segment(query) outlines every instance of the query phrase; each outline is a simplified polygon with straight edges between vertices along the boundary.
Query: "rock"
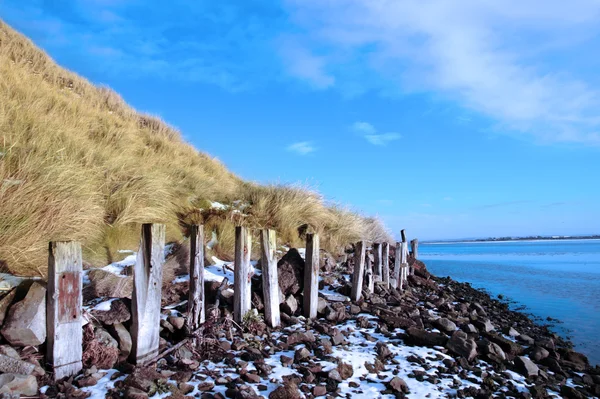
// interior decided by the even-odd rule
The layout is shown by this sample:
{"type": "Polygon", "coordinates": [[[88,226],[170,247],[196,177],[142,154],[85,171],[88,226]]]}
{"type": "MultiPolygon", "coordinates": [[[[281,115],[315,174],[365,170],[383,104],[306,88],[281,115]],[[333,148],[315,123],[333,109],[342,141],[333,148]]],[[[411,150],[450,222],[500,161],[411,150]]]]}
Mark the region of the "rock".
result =
{"type": "Polygon", "coordinates": [[[445,346],[448,341],[448,337],[445,334],[428,332],[422,329],[415,327],[411,327],[406,330],[407,336],[406,343],[411,345],[420,346],[426,346],[430,347],[439,346],[445,346]]]}
{"type": "Polygon", "coordinates": [[[284,384],[280,386],[270,393],[269,399],[301,399],[300,392],[296,384],[290,381],[286,381],[284,384]]]}
{"type": "MultiPolygon", "coordinates": [[[[8,345],[0,345],[0,354],[3,355],[19,360],[21,359],[21,358],[18,352],[12,347],[8,345]]],[[[1,373],[3,371],[1,370],[0,370],[1,373]]]]}
{"type": "Polygon", "coordinates": [[[505,334],[512,337],[517,337],[521,334],[512,327],[505,327],[503,330],[504,334],[505,334]]]}
{"type": "Polygon", "coordinates": [[[339,369],[331,369],[333,370],[329,371],[327,375],[328,379],[338,382],[342,382],[343,380],[338,370],[339,369]]]}
{"type": "Polygon", "coordinates": [[[548,357],[550,353],[549,352],[549,351],[544,348],[536,346],[536,348],[535,346],[529,355],[529,356],[533,361],[538,362],[548,357]]]}
{"type": "Polygon", "coordinates": [[[286,299],[280,306],[281,311],[291,316],[295,314],[298,308],[298,303],[296,299],[293,295],[289,295],[286,299]]]}
{"type": "Polygon", "coordinates": [[[132,339],[130,334],[128,330],[120,323],[115,323],[109,330],[112,335],[118,342],[118,347],[120,351],[120,359],[127,359],[131,351],[132,347],[132,339]]]}
{"type": "Polygon", "coordinates": [[[474,360],[477,355],[477,346],[474,340],[469,338],[467,334],[464,331],[456,330],[446,345],[446,348],[455,354],[463,357],[469,361],[474,360]]]}
{"type": "Polygon", "coordinates": [[[464,331],[470,334],[477,334],[478,336],[479,332],[478,330],[472,323],[471,325],[470,323],[463,326],[463,331],[464,331]]]}
{"type": "Polygon", "coordinates": [[[534,363],[527,357],[521,356],[517,356],[514,360],[515,365],[520,372],[527,377],[538,376],[539,372],[538,366],[534,363]]]}
{"type": "Polygon", "coordinates": [[[281,355],[280,358],[281,363],[284,367],[288,367],[292,365],[294,360],[293,358],[283,355],[281,355]]]}
{"type": "Polygon", "coordinates": [[[148,399],[149,397],[147,393],[137,388],[133,387],[128,387],[125,391],[125,399],[148,399]]]}
{"type": "Polygon", "coordinates": [[[482,351],[489,359],[498,363],[503,363],[506,359],[506,355],[500,346],[498,344],[485,340],[482,346],[482,351]]]}
{"type": "Polygon", "coordinates": [[[405,381],[402,379],[398,377],[393,377],[390,381],[386,383],[389,389],[390,389],[395,392],[400,393],[409,393],[409,390],[407,385],[405,381]]]}
{"type": "Polygon", "coordinates": [[[335,303],[330,306],[326,306],[324,313],[327,320],[335,322],[340,322],[345,320],[346,318],[345,305],[342,303],[335,303]]]}
{"type": "Polygon", "coordinates": [[[36,365],[20,360],[17,353],[17,358],[16,358],[2,354],[0,354],[0,372],[3,373],[19,374],[26,375],[32,374],[36,365]]]}
{"type": "Polygon", "coordinates": [[[286,341],[288,346],[292,346],[297,344],[300,343],[313,343],[317,340],[312,332],[313,331],[308,331],[304,332],[299,332],[293,333],[288,336],[286,341]]]}
{"type": "Polygon", "coordinates": [[[162,375],[153,368],[151,367],[142,367],[138,368],[135,368],[131,374],[126,377],[124,381],[123,381],[125,385],[138,389],[144,392],[149,392],[153,385],[155,380],[161,379],[162,375]]]}
{"type": "Polygon", "coordinates": [[[17,393],[24,396],[33,396],[38,394],[38,385],[35,376],[31,375],[25,375],[10,373],[6,373],[4,374],[0,374],[0,393],[13,394],[17,393]]]}
{"type": "Polygon", "coordinates": [[[326,387],[322,385],[318,385],[313,388],[313,396],[317,397],[321,396],[325,396],[327,393],[326,387]]]}
{"type": "Polygon", "coordinates": [[[299,294],[303,287],[303,276],[305,263],[296,248],[291,248],[278,262],[277,266],[278,274],[278,280],[281,291],[285,296],[299,294]]]}
{"type": "Polygon", "coordinates": [[[562,362],[567,361],[576,365],[580,367],[579,368],[584,370],[589,367],[589,362],[586,356],[578,352],[571,350],[561,350],[562,362]]]}
{"type": "Polygon", "coordinates": [[[110,310],[100,310],[94,309],[91,313],[96,319],[106,325],[112,325],[118,323],[123,323],[131,319],[131,314],[129,309],[129,305],[125,303],[122,299],[117,299],[110,302],[110,310]]]}
{"type": "Polygon", "coordinates": [[[185,318],[181,317],[171,316],[170,315],[167,319],[170,324],[177,330],[181,330],[184,328],[185,322],[185,318]]]}
{"type": "Polygon", "coordinates": [[[242,379],[247,382],[256,384],[260,382],[261,380],[260,376],[256,374],[252,373],[247,373],[242,375],[242,379]]]}
{"type": "Polygon", "coordinates": [[[328,305],[328,301],[321,297],[318,297],[317,312],[319,314],[324,314],[325,309],[328,305]]]}
{"type": "Polygon", "coordinates": [[[520,345],[503,337],[503,336],[496,334],[486,334],[486,337],[491,341],[499,345],[505,353],[505,354],[510,355],[511,360],[515,355],[520,355],[524,352],[524,348],[520,345]]]}
{"type": "Polygon", "coordinates": [[[518,341],[527,345],[534,345],[535,341],[534,339],[529,336],[525,334],[520,334],[522,335],[517,336],[517,341],[518,341]]]}
{"type": "Polygon", "coordinates": [[[493,331],[495,330],[495,326],[491,323],[489,319],[487,319],[483,321],[475,321],[474,323],[480,332],[484,332],[488,333],[493,331]]]}
{"type": "Polygon", "coordinates": [[[7,294],[3,296],[0,300],[0,327],[2,326],[7,313],[10,306],[11,306],[14,299],[16,295],[17,290],[13,289],[7,294]]]}
{"type": "Polygon", "coordinates": [[[341,362],[339,363],[338,364],[337,369],[341,378],[345,380],[353,376],[354,372],[353,367],[351,364],[343,363],[345,362],[341,362]]]}
{"type": "Polygon", "coordinates": [[[83,294],[86,299],[90,299],[102,297],[117,298],[131,298],[133,287],[133,276],[123,276],[100,269],[93,269],[88,272],[89,282],[91,283],[84,287],[83,294]]]}
{"type": "Polygon", "coordinates": [[[457,328],[456,324],[450,320],[446,318],[442,317],[434,321],[434,325],[444,332],[450,333],[456,330],[457,328]]]}
{"type": "Polygon", "coordinates": [[[393,354],[388,347],[384,342],[378,342],[375,347],[378,357],[382,362],[388,358],[393,356],[393,354]]]}
{"type": "Polygon", "coordinates": [[[295,362],[299,362],[307,359],[311,356],[311,352],[306,348],[303,347],[295,351],[294,358],[295,362]]]}
{"type": "Polygon", "coordinates": [[[110,369],[115,365],[119,358],[118,342],[105,330],[100,327],[96,327],[95,330],[89,324],[84,332],[83,353],[82,360],[85,367],[90,367],[95,366],[102,369],[110,369]]]}
{"type": "Polygon", "coordinates": [[[566,385],[562,385],[560,391],[561,395],[565,398],[570,399],[582,399],[586,398],[586,395],[584,395],[576,389],[572,387],[566,385]]]}
{"type": "Polygon", "coordinates": [[[14,346],[37,346],[43,344],[46,339],[46,287],[35,281],[31,286],[25,298],[21,301],[12,305],[9,310],[1,331],[3,336],[14,346]]]}

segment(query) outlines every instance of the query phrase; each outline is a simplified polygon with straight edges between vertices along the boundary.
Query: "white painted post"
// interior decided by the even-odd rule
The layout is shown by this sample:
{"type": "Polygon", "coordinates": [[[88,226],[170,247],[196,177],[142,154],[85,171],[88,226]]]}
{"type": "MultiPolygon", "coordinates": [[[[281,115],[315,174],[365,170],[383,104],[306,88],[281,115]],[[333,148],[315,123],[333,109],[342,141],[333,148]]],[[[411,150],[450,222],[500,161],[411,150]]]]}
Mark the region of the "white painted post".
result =
{"type": "Polygon", "coordinates": [[[353,283],[351,293],[351,299],[354,301],[358,301],[362,295],[363,277],[365,269],[365,261],[366,241],[360,241],[356,243],[355,249],[354,260],[354,264],[353,283]]]}
{"type": "Polygon", "coordinates": [[[132,325],[131,329],[132,349],[130,357],[133,364],[140,365],[145,363],[153,358],[158,354],[161,305],[162,277],[162,270],[164,262],[165,224],[143,224],[141,241],[134,269],[134,283],[132,299],[132,325]]]}
{"type": "Polygon", "coordinates": [[[402,290],[403,286],[402,283],[401,260],[401,253],[402,249],[401,242],[396,242],[395,250],[394,271],[393,270],[394,278],[394,283],[393,288],[396,288],[402,290]]]}
{"type": "Polygon", "coordinates": [[[367,254],[365,261],[366,261],[365,274],[365,284],[367,287],[369,293],[374,293],[374,282],[373,263],[371,260],[370,256],[367,254]]]}
{"type": "Polygon", "coordinates": [[[190,261],[189,274],[190,278],[189,285],[188,310],[187,321],[188,332],[192,332],[198,329],[201,324],[205,322],[205,303],[204,280],[204,225],[191,225],[190,246],[190,261]]]}
{"type": "Polygon", "coordinates": [[[408,261],[408,243],[406,242],[402,242],[401,245],[401,259],[402,277],[401,277],[403,285],[407,282],[408,274],[408,266],[409,268],[408,261]]]}
{"type": "Polygon", "coordinates": [[[377,280],[381,281],[382,279],[383,272],[382,257],[382,248],[380,243],[373,243],[372,248],[372,249],[374,256],[374,275],[377,280]]]}
{"type": "Polygon", "coordinates": [[[82,368],[82,341],[83,337],[81,316],[82,302],[82,262],[81,245],[77,242],[50,242],[49,247],[48,272],[48,281],[46,302],[47,352],[47,360],[53,369],[55,381],[77,374],[82,368]]]}
{"type": "Polygon", "coordinates": [[[303,309],[305,317],[313,319],[317,317],[318,299],[318,289],[319,265],[320,243],[318,234],[307,234],[306,239],[306,249],[305,262],[304,281],[303,304],[303,309]]]}
{"type": "Polygon", "coordinates": [[[251,308],[251,266],[250,262],[251,250],[251,235],[247,228],[242,226],[237,226],[235,233],[235,249],[234,272],[234,320],[238,323],[242,323],[244,317],[251,308]]]}
{"type": "Polygon", "coordinates": [[[383,241],[382,246],[382,262],[383,266],[382,270],[383,274],[382,276],[382,280],[386,289],[389,289],[390,285],[390,279],[389,256],[389,243],[383,241]]]}
{"type": "Polygon", "coordinates": [[[261,258],[262,276],[263,292],[265,315],[265,320],[268,325],[272,327],[277,327],[280,325],[279,294],[279,290],[276,253],[276,231],[265,229],[260,231],[261,245],[261,258]]]}

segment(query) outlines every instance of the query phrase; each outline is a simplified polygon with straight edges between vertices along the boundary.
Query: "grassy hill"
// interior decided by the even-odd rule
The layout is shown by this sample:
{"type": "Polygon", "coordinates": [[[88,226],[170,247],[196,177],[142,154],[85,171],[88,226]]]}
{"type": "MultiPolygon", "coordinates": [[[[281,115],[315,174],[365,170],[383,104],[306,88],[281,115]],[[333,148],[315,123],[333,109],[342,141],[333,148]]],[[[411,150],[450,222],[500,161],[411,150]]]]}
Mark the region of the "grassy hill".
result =
{"type": "Polygon", "coordinates": [[[299,186],[261,185],[243,180],[228,171],[223,164],[184,142],[178,132],[157,118],[137,112],[110,89],[95,86],[84,79],[62,68],[29,40],[0,21],[0,165],[0,266],[13,273],[25,275],[46,275],[48,240],[80,240],[84,246],[84,259],[91,264],[101,265],[119,258],[118,249],[136,249],[139,238],[139,224],[143,222],[162,222],[168,225],[168,240],[184,240],[186,223],[203,220],[208,231],[215,231],[220,242],[213,250],[225,258],[232,254],[234,226],[238,224],[277,229],[281,243],[297,245],[300,239],[298,229],[305,224],[323,234],[323,247],[335,252],[344,244],[360,239],[377,240],[386,238],[388,233],[379,221],[327,203],[318,193],[299,186]],[[210,210],[210,201],[246,204],[241,218],[239,212],[210,210]]]}

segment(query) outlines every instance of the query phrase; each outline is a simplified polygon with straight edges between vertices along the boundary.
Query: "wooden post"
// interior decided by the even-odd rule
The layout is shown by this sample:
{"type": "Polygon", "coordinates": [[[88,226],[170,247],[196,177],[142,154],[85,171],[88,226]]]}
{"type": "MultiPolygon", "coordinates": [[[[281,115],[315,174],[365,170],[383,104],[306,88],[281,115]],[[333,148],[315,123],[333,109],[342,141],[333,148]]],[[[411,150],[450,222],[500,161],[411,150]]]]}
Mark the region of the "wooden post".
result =
{"type": "Polygon", "coordinates": [[[382,251],[381,244],[379,243],[373,243],[372,248],[372,249],[374,256],[374,277],[375,275],[378,280],[382,280],[383,271],[382,260],[382,251]]]}
{"type": "MultiPolygon", "coordinates": [[[[413,259],[416,260],[418,259],[418,239],[414,239],[412,240],[411,241],[411,248],[413,259]]],[[[414,267],[412,267],[410,271],[410,274],[413,275],[414,273],[414,267]]]]}
{"type": "Polygon", "coordinates": [[[187,323],[188,333],[197,330],[201,324],[205,322],[205,303],[204,280],[204,225],[193,225],[191,227],[190,244],[189,289],[188,308],[187,323]]]}
{"type": "Polygon", "coordinates": [[[404,286],[404,284],[407,280],[408,274],[408,243],[406,242],[402,242],[401,245],[400,260],[401,258],[401,271],[402,269],[401,276],[402,286],[404,286]]]}
{"type": "Polygon", "coordinates": [[[382,271],[383,275],[382,276],[382,280],[384,283],[385,288],[389,289],[390,285],[390,279],[389,256],[389,243],[383,241],[382,246],[382,264],[383,266],[382,271]]]}
{"type": "Polygon", "coordinates": [[[53,369],[55,381],[77,374],[82,368],[82,342],[83,338],[81,314],[82,304],[82,262],[81,245],[77,242],[50,242],[49,247],[48,270],[48,281],[46,302],[47,354],[47,360],[53,369]]]}
{"type": "Polygon", "coordinates": [[[365,266],[365,255],[366,245],[365,241],[359,241],[355,247],[354,262],[353,283],[351,293],[351,299],[357,302],[360,298],[362,293],[363,278],[365,266]]]}
{"type": "Polygon", "coordinates": [[[251,308],[251,267],[250,263],[251,249],[251,235],[246,227],[241,226],[237,226],[235,233],[235,249],[234,272],[234,320],[238,323],[242,323],[244,317],[251,308]]]}
{"type": "Polygon", "coordinates": [[[405,231],[405,229],[402,229],[401,232],[401,236],[402,242],[407,242],[405,231]]]}
{"type": "Polygon", "coordinates": [[[306,234],[306,251],[305,260],[304,281],[303,304],[304,315],[308,318],[317,318],[318,296],[319,285],[318,287],[319,267],[320,267],[319,260],[320,243],[318,234],[306,234]]]}
{"type": "MultiPolygon", "coordinates": [[[[277,327],[280,325],[279,296],[279,290],[276,251],[276,231],[265,229],[260,231],[261,247],[261,258],[262,276],[263,292],[265,315],[265,322],[272,327],[277,327]]],[[[250,287],[247,288],[250,292],[250,287]]]]}
{"type": "Polygon", "coordinates": [[[369,293],[374,293],[374,282],[373,263],[370,257],[367,253],[366,259],[365,276],[365,284],[367,287],[369,293]]]}
{"type": "Polygon", "coordinates": [[[164,262],[165,224],[143,224],[141,241],[134,269],[132,304],[132,325],[131,329],[132,349],[130,357],[133,364],[140,365],[145,363],[158,355],[161,306],[162,272],[164,262]]]}
{"type": "Polygon", "coordinates": [[[403,287],[402,282],[402,278],[403,276],[401,272],[402,266],[401,260],[402,244],[401,242],[396,242],[395,255],[394,276],[395,284],[394,288],[396,288],[402,290],[403,287]]]}

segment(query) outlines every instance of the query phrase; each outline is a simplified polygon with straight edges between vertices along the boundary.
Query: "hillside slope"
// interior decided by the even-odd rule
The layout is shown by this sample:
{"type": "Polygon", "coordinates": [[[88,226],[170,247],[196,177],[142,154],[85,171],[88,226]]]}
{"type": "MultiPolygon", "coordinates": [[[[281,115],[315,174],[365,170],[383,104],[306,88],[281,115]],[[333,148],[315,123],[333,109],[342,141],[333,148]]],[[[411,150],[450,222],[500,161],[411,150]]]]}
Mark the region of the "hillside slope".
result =
{"type": "Polygon", "coordinates": [[[119,257],[118,250],[136,248],[139,236],[139,222],[166,222],[170,241],[184,238],[183,226],[192,220],[204,219],[208,229],[217,233],[219,244],[213,249],[224,258],[232,253],[233,225],[243,223],[252,227],[270,227],[278,231],[281,242],[293,245],[299,240],[298,229],[305,224],[323,234],[323,246],[333,251],[356,239],[380,240],[388,237],[388,233],[378,220],[364,217],[340,207],[328,205],[319,194],[298,186],[263,186],[242,180],[227,170],[221,163],[184,142],[177,131],[156,118],[136,112],[111,90],[94,86],[84,79],[58,66],[29,40],[0,21],[0,229],[0,266],[13,273],[28,275],[44,275],[46,271],[47,243],[51,240],[79,240],[84,244],[86,261],[93,264],[105,264],[119,257]],[[235,213],[225,211],[202,213],[198,209],[208,209],[211,200],[227,204],[238,201],[250,206],[244,209],[245,218],[234,218],[235,213]]]}

